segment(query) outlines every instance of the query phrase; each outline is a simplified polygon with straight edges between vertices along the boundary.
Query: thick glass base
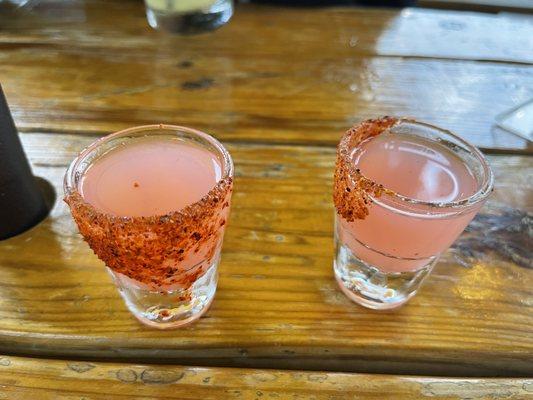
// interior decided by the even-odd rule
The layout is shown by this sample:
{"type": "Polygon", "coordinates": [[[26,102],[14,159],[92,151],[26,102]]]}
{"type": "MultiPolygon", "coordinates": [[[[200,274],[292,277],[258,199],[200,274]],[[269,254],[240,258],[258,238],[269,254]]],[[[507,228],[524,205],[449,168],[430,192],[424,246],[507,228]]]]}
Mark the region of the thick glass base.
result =
{"type": "Polygon", "coordinates": [[[148,23],[152,28],[169,32],[183,34],[192,34],[215,30],[229,21],[233,14],[233,0],[218,0],[206,9],[184,12],[161,11],[150,8],[147,2],[146,12],[148,23]]]}
{"type": "Polygon", "coordinates": [[[200,318],[208,309],[214,298],[216,290],[218,277],[217,268],[218,260],[209,267],[205,274],[201,277],[188,289],[172,288],[157,291],[149,289],[144,285],[129,278],[124,275],[116,273],[108,269],[120,292],[130,312],[141,322],[146,325],[160,329],[171,329],[181,327],[189,324],[200,318]]]}
{"type": "Polygon", "coordinates": [[[347,246],[337,243],[336,248],[336,256],[334,262],[334,271],[336,279],[341,289],[349,299],[365,307],[380,310],[394,309],[401,306],[414,296],[424,280],[430,273],[437,260],[437,257],[432,258],[428,264],[414,271],[398,272],[384,272],[358,258],[347,246]]]}

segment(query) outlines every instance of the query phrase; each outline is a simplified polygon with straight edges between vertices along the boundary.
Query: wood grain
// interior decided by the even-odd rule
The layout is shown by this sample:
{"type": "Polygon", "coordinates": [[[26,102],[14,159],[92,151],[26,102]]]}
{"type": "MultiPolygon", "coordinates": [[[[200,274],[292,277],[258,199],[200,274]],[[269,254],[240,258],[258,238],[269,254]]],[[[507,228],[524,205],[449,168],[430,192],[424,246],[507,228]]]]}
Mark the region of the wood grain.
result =
{"type": "Polygon", "coordinates": [[[26,131],[52,131],[102,134],[134,125],[161,122],[187,125],[215,133],[225,140],[269,143],[335,145],[344,129],[362,119],[386,114],[413,116],[452,130],[488,151],[518,151],[531,154],[532,146],[526,141],[494,126],[494,117],[533,97],[533,29],[527,21],[506,16],[410,9],[404,12],[369,9],[287,9],[243,5],[229,24],[214,34],[183,38],[154,32],[147,26],[141,2],[111,0],[80,2],[83,6],[60,19],[48,11],[46,17],[0,15],[0,76],[19,129],[26,131]]]}
{"type": "Polygon", "coordinates": [[[448,399],[527,399],[533,392],[533,379],[462,379],[337,373],[323,373],[294,371],[166,366],[34,359],[15,357],[0,357],[0,399],[23,400],[30,398],[62,400],[69,399],[122,399],[126,398],[147,399],[231,399],[248,400],[271,399],[291,399],[336,400],[357,398],[362,400],[391,398],[405,400],[428,398],[441,400],[448,399]]]}
{"type": "Polygon", "coordinates": [[[401,10],[361,7],[334,7],[312,8],[280,7],[239,4],[232,21],[214,34],[179,37],[153,31],[147,24],[143,4],[135,0],[81,0],[71,4],[37,7],[34,12],[11,15],[3,12],[2,19],[3,27],[1,44],[26,44],[41,48],[50,45],[90,48],[112,48],[118,51],[135,50],[144,55],[158,48],[160,55],[182,53],[187,54],[190,50],[218,55],[224,53],[235,55],[262,55],[314,58],[313,49],[324,51],[317,56],[341,55],[348,56],[355,54],[391,56],[402,55],[412,56],[522,63],[533,64],[532,41],[528,35],[532,28],[527,18],[469,12],[445,11],[411,8],[401,10]],[[184,47],[175,49],[176,44],[184,47]]]}
{"type": "MultiPolygon", "coordinates": [[[[0,244],[0,351],[10,354],[102,358],[201,365],[255,367],[473,376],[513,376],[533,375],[533,273],[490,252],[467,269],[456,263],[448,252],[419,295],[405,307],[394,313],[380,313],[364,309],[349,302],[337,288],[332,275],[332,209],[331,190],[334,150],[329,148],[246,144],[229,144],[236,166],[236,178],[231,217],[223,250],[219,288],[212,308],[198,323],[185,329],[163,332],[151,330],[141,325],[129,314],[100,262],[80,237],[65,205],[58,200],[49,218],[34,229],[0,244]]],[[[86,136],[61,134],[22,134],[23,143],[37,174],[50,180],[60,194],[63,173],[76,152],[95,138],[86,136]]],[[[497,188],[492,201],[532,211],[533,206],[530,177],[533,171],[533,159],[521,156],[492,156],[490,160],[496,173],[497,188]]]]}
{"type": "Polygon", "coordinates": [[[430,8],[443,8],[459,10],[467,10],[488,12],[499,13],[497,12],[507,11],[519,13],[531,13],[533,5],[530,0],[418,0],[417,5],[430,8]]]}

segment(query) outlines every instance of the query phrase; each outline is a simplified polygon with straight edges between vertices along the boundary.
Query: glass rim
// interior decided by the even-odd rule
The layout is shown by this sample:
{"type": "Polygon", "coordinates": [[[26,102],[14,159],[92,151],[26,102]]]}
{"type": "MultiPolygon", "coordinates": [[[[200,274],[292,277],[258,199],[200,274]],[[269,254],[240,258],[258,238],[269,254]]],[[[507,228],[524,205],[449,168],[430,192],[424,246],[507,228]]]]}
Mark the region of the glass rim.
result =
{"type": "Polygon", "coordinates": [[[196,129],[178,125],[164,124],[153,124],[136,126],[117,131],[97,139],[80,151],[68,166],[63,179],[63,190],[66,198],[75,192],[79,195],[83,202],[89,206],[98,214],[104,215],[111,219],[117,219],[146,220],[157,219],[172,214],[179,213],[185,210],[207,198],[213,190],[228,178],[233,179],[234,173],[234,165],[231,156],[226,148],[215,138],[207,133],[196,129]],[[206,194],[200,199],[180,209],[170,211],[166,213],[162,214],[146,216],[120,216],[109,213],[96,208],[85,200],[75,181],[77,170],[80,164],[85,158],[99,147],[113,139],[133,133],[156,131],[161,129],[161,133],[181,131],[203,139],[216,148],[222,157],[222,174],[220,178],[206,194]]]}
{"type": "MultiPolygon", "coordinates": [[[[492,192],[494,185],[494,175],[486,158],[483,154],[477,147],[450,131],[412,118],[401,117],[391,126],[383,130],[380,134],[385,134],[389,132],[394,128],[403,123],[407,123],[420,126],[431,130],[438,133],[450,136],[461,144],[471,153],[472,153],[479,162],[483,171],[482,181],[477,191],[469,196],[461,199],[447,202],[425,201],[402,195],[369,178],[359,171],[362,177],[368,181],[380,185],[384,190],[383,194],[395,200],[415,205],[424,206],[436,209],[449,209],[466,208],[474,205],[485,199],[492,192]]],[[[369,193],[370,200],[378,204],[382,204],[381,200],[369,193]]],[[[360,144],[352,148],[357,148],[360,144]]]]}

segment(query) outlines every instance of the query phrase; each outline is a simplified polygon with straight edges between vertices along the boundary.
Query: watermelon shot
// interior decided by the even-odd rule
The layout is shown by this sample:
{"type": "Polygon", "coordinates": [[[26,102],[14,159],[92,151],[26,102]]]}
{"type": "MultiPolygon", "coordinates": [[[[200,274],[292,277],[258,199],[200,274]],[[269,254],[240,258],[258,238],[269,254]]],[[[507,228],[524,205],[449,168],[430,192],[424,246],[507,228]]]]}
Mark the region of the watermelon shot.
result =
{"type": "Polygon", "coordinates": [[[127,306],[134,316],[146,325],[162,329],[179,327],[194,321],[207,311],[214,297],[217,284],[217,272],[224,233],[229,213],[232,190],[233,166],[229,153],[216,139],[204,133],[189,128],[167,125],[152,125],[132,128],[109,135],[95,142],[80,153],[67,170],[64,183],[65,199],[82,236],[96,254],[105,264],[127,306]]]}

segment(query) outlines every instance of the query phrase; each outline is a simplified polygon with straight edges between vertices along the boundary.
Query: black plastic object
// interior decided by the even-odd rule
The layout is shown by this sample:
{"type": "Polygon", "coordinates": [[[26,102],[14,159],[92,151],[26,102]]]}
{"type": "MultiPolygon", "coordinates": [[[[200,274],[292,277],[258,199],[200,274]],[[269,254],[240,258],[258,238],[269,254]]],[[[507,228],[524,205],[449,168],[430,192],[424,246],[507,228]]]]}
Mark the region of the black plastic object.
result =
{"type": "Polygon", "coordinates": [[[38,182],[32,173],[29,163],[25,155],[5,97],[0,85],[0,240],[16,235],[30,228],[42,220],[48,214],[48,208],[38,182]]]}

